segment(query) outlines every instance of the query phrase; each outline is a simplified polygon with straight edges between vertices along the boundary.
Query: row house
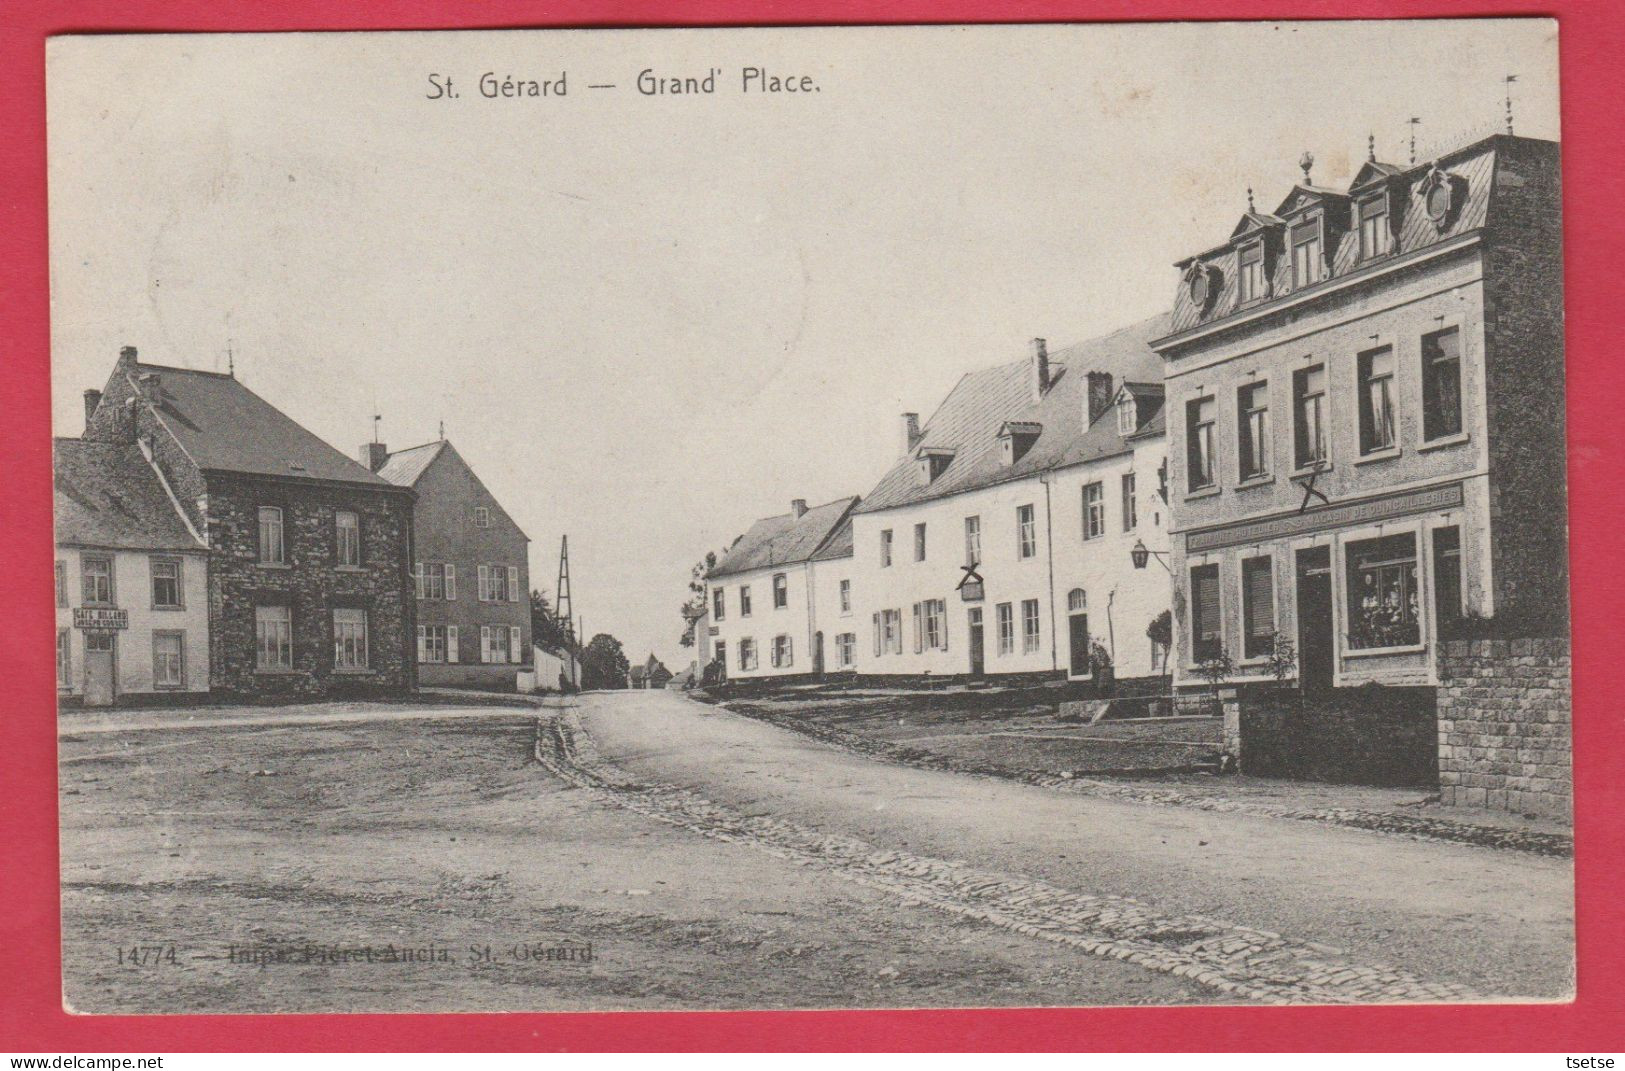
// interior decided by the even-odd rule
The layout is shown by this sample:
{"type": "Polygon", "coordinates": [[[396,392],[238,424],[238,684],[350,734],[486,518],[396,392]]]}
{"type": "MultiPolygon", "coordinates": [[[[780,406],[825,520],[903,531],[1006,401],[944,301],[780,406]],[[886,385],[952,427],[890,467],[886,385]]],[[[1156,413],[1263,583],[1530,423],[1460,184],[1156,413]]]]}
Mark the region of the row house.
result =
{"type": "MultiPolygon", "coordinates": [[[[389,483],[413,491],[414,553],[412,575],[416,604],[415,654],[420,685],[467,686],[511,691],[534,667],[528,563],[529,539],[450,442],[443,439],[391,453],[384,444],[373,442],[361,447],[361,462],[389,483]]],[[[554,688],[555,679],[541,682],[554,688]]]]}
{"type": "Polygon", "coordinates": [[[853,599],[850,516],[859,499],[848,496],[811,509],[803,499],[794,500],[790,512],[756,521],[707,573],[708,639],[713,658],[727,679],[744,680],[807,675],[854,668],[857,633],[853,599]]]}
{"type": "Polygon", "coordinates": [[[964,676],[1028,674],[1091,680],[1108,658],[1117,678],[1148,677],[1164,672],[1166,653],[1148,637],[1148,627],[1168,608],[1167,531],[1161,367],[1147,341],[1166,330],[1160,317],[1051,354],[1044,339],[1034,339],[1027,359],[967,373],[922,428],[915,413],[903,415],[899,459],[852,514],[853,583],[868,632],[857,646],[856,668],[862,675],[964,676]]]}
{"type": "Polygon", "coordinates": [[[1299,162],[1305,174],[1271,213],[1248,206],[1223,244],[1179,262],[1180,281],[1169,327],[1152,344],[1165,362],[1170,450],[1178,683],[1194,683],[1203,661],[1227,657],[1237,668],[1231,680],[1263,679],[1280,636],[1296,646],[1292,675],[1308,690],[1366,683],[1436,684],[1439,642],[1463,616],[1516,621],[1566,635],[1567,586],[1559,159],[1555,142],[1495,135],[1421,164],[1398,165],[1367,159],[1346,189],[1311,182],[1312,156],[1299,162]]]}
{"type": "Polygon", "coordinates": [[[58,697],[90,706],[106,706],[122,701],[168,701],[207,694],[210,674],[206,545],[142,449],[135,443],[86,441],[68,438],[54,440],[56,663],[58,697]]]}
{"type": "Polygon", "coordinates": [[[238,697],[298,697],[400,692],[415,687],[414,611],[411,593],[412,491],[389,483],[311,434],[230,375],[140,363],[134,347],[125,347],[103,390],[87,390],[84,443],[140,452],[206,551],[207,658],[191,657],[194,668],[206,664],[210,691],[238,697]]]}

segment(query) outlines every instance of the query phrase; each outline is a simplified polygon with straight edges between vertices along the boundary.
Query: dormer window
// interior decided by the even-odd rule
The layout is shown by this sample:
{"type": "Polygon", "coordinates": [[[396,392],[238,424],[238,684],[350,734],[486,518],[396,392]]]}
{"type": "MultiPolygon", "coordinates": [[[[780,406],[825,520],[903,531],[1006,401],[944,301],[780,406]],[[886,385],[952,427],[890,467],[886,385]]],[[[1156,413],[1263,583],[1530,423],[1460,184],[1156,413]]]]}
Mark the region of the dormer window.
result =
{"type": "Polygon", "coordinates": [[[1317,214],[1293,224],[1290,233],[1293,271],[1293,287],[1297,289],[1322,281],[1325,277],[1325,260],[1323,252],[1322,217],[1317,214]]]}
{"type": "Polygon", "coordinates": [[[1138,406],[1133,396],[1125,390],[1119,397],[1117,404],[1118,427],[1120,436],[1126,437],[1135,433],[1138,429],[1138,406]]]}
{"type": "Polygon", "coordinates": [[[1264,297],[1268,294],[1264,262],[1264,249],[1262,240],[1240,248],[1238,253],[1239,273],[1238,281],[1240,302],[1247,303],[1264,297]]]}
{"type": "Polygon", "coordinates": [[[929,483],[940,477],[948,468],[956,453],[952,448],[929,447],[921,450],[918,459],[919,469],[924,480],[929,483]]]}
{"type": "Polygon", "coordinates": [[[1389,201],[1386,193],[1382,193],[1361,202],[1358,207],[1361,260],[1367,260],[1388,254],[1392,248],[1389,201]]]}
{"type": "Polygon", "coordinates": [[[1004,423],[999,436],[1002,463],[1007,466],[1012,465],[1021,460],[1036,442],[1042,430],[1042,425],[1035,422],[1023,422],[1012,421],[1004,423]]]}
{"type": "Polygon", "coordinates": [[[1421,193],[1425,213],[1440,232],[1448,227],[1466,192],[1466,182],[1459,177],[1435,167],[1428,174],[1421,184],[1421,193]]]}

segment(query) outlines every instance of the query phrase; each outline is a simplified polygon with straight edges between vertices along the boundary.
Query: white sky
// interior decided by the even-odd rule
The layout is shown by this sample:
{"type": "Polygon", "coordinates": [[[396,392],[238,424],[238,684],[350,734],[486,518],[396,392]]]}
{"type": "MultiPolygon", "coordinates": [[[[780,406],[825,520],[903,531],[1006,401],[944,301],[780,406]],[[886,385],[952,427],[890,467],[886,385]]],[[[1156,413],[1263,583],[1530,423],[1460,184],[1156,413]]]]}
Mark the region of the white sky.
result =
{"type": "Polygon", "coordinates": [[[532,581],[551,590],[560,534],[569,533],[576,604],[590,633],[613,631],[636,662],[652,649],[675,670],[691,657],[676,645],[690,564],[798,496],[816,503],[870,489],[896,455],[899,411],[930,412],[966,369],[1019,358],[1035,334],[1059,346],[1147,317],[1172,301],[1175,259],[1224,240],[1254,186],[1261,210],[1280,202],[1310,148],[1317,183],[1347,183],[1375,133],[1379,158],[1404,163],[1408,117],[1421,117],[1422,157],[1502,128],[1504,75],[1512,72],[1518,133],[1557,138],[1557,30],[1551,21],[1454,22],[114,37],[56,39],[49,52],[54,431],[82,430],[82,389],[103,384],[120,345],[137,344],[145,361],[222,370],[229,338],[243,382],[347,454],[369,439],[374,408],[393,448],[434,439],[437,422],[532,539],[532,581]],[[569,71],[564,100],[485,100],[475,86],[481,73],[550,79],[569,71]],[[724,70],[714,96],[642,97],[630,85],[643,67],[674,75],[724,70]],[[742,97],[735,86],[744,65],[814,77],[818,94],[742,97]],[[450,74],[460,99],[428,101],[428,73],[450,74]]]}

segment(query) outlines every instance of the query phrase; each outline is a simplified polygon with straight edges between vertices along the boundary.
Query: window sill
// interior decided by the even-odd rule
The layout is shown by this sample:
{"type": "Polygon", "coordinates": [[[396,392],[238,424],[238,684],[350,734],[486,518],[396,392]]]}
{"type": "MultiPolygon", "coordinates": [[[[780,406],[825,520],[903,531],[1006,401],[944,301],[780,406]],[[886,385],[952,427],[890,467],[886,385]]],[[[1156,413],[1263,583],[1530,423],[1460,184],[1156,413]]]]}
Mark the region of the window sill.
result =
{"type": "Polygon", "coordinates": [[[284,562],[269,562],[259,561],[255,563],[257,568],[271,570],[287,570],[291,569],[291,564],[284,562]]]}
{"type": "Polygon", "coordinates": [[[293,676],[302,675],[300,671],[289,668],[261,668],[257,667],[253,672],[255,676],[293,676]]]}
{"type": "Polygon", "coordinates": [[[1428,645],[1424,643],[1383,648],[1346,649],[1342,653],[1343,657],[1351,658],[1378,657],[1421,653],[1427,650],[1428,645]]]}
{"type": "Polygon", "coordinates": [[[1425,442],[1418,446],[1418,452],[1428,452],[1468,443],[1472,437],[1469,432],[1463,432],[1454,435],[1444,436],[1425,442]]]}
{"type": "Polygon", "coordinates": [[[1187,492],[1184,497],[1186,501],[1197,500],[1210,497],[1218,496],[1222,492],[1222,488],[1217,485],[1212,485],[1187,492]]]}
{"type": "Polygon", "coordinates": [[[1272,485],[1275,481],[1275,475],[1271,473],[1247,477],[1236,484],[1236,490],[1243,490],[1272,485]]]}
{"type": "Polygon", "coordinates": [[[1375,464],[1399,458],[1403,455],[1403,449],[1399,447],[1393,447],[1367,453],[1354,461],[1355,466],[1375,464]]]}
{"type": "Polygon", "coordinates": [[[347,676],[370,676],[376,672],[369,668],[341,668],[335,667],[332,672],[336,675],[347,676]]]}
{"type": "Polygon", "coordinates": [[[177,692],[186,690],[186,686],[180,683],[168,684],[155,683],[153,687],[156,692],[177,692]]]}
{"type": "Polygon", "coordinates": [[[183,612],[186,608],[182,605],[151,605],[150,610],[154,612],[183,612]]]}
{"type": "Polygon", "coordinates": [[[363,573],[366,571],[365,567],[357,565],[337,565],[334,567],[336,572],[349,573],[363,573]]]}

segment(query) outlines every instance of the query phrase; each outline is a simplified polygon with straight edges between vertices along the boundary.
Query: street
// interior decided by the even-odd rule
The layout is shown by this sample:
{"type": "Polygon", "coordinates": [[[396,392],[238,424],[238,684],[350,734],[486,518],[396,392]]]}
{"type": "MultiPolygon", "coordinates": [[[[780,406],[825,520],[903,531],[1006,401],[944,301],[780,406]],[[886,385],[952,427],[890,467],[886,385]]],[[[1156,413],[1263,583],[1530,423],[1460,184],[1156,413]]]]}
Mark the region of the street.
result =
{"type": "Polygon", "coordinates": [[[1350,1000],[1561,999],[1573,986],[1570,861],[1242,814],[1154,806],[877,762],[664,690],[555,698],[542,710],[374,705],[352,713],[257,711],[195,717],[132,713],[62,724],[65,992],[80,1011],[299,1011],[1051,1005],[1350,1000]],[[175,950],[133,966],[129,948],[175,950]]]}

